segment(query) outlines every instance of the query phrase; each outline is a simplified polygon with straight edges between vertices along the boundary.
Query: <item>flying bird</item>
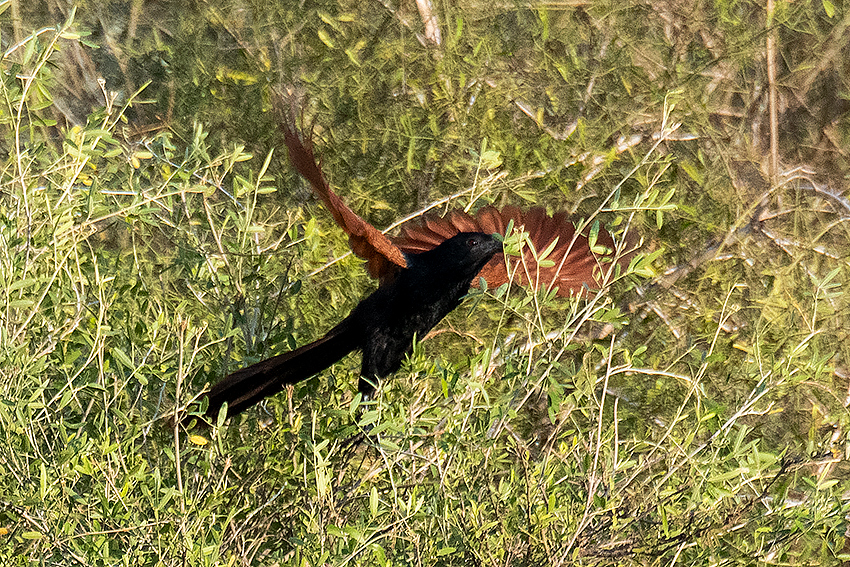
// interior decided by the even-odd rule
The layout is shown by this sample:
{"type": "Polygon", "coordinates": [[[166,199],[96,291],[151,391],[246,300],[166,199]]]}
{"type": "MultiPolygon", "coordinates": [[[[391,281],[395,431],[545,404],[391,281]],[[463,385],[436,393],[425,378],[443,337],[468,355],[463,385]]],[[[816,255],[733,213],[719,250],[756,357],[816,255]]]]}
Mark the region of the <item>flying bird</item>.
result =
{"type": "Polygon", "coordinates": [[[379,288],[359,303],[341,322],[316,341],[233,372],[210,388],[206,415],[214,420],[226,403],[228,418],[282,390],[286,384],[295,384],[320,372],[357,349],[363,354],[358,390],[366,397],[372,394],[379,380],[397,371],[410,350],[415,336],[424,337],[443,317],[456,308],[480,276],[491,288],[510,281],[536,287],[545,286],[563,296],[601,287],[602,275],[615,259],[620,265],[628,261],[628,256],[616,256],[614,239],[602,229],[596,239],[601,255],[593,252],[586,234],[578,234],[564,211],[550,216],[540,207],[524,210],[511,206],[500,209],[486,205],[473,216],[462,211],[452,211],[442,218],[432,216],[403,229],[398,237],[387,236],[352,211],[331,189],[314,155],[311,140],[299,134],[291,117],[279,120],[292,166],[307,180],[339,226],[348,234],[351,251],[366,261],[366,271],[379,281],[379,288]],[[538,252],[553,246],[546,262],[538,265],[529,249],[521,262],[512,262],[518,269],[509,276],[498,235],[504,236],[510,223],[527,231],[530,244],[538,252]]]}

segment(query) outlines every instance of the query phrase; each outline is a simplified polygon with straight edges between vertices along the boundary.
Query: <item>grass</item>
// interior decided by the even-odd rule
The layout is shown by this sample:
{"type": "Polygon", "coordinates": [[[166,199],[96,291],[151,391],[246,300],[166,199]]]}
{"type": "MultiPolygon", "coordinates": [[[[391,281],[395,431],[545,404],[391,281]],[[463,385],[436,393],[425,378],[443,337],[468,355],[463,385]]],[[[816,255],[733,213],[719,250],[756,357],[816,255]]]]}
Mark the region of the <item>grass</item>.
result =
{"type": "Polygon", "coordinates": [[[136,31],[104,40],[86,3],[60,27],[20,29],[30,14],[3,24],[0,219],[0,555],[8,565],[363,565],[841,564],[847,561],[847,259],[846,138],[845,80],[831,50],[846,49],[842,8],[827,3],[780,5],[768,30],[760,7],[742,3],[696,4],[685,17],[675,4],[591,4],[573,7],[436,6],[444,38],[439,48],[419,40],[416,13],[384,8],[378,21],[359,6],[326,1],[298,9],[235,5],[186,8],[167,21],[139,15],[136,31]],[[563,300],[515,287],[477,291],[416,348],[376,401],[362,407],[355,396],[356,356],[210,431],[175,429],[168,418],[192,405],[206,384],[245,364],[305,343],[326,331],[373,286],[347,248],[344,237],[285,164],[266,103],[268,84],[284,84],[302,91],[325,171],[346,202],[381,227],[444,199],[456,206],[539,203],[618,230],[631,226],[643,236],[643,259],[591,300],[563,300]],[[69,55],[94,62],[113,57],[120,72],[96,88],[100,103],[73,124],[69,55]],[[777,34],[783,99],[779,145],[770,145],[762,41],[777,34]],[[781,151],[779,169],[762,156],[781,151]]]}

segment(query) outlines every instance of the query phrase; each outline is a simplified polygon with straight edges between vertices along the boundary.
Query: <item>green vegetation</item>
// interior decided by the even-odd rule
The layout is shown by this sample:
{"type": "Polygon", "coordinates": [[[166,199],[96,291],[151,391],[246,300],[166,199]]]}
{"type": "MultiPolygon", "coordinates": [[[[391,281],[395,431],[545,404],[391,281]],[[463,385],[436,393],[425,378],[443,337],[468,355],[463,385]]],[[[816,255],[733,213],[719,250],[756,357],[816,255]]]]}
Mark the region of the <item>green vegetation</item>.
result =
{"type": "Polygon", "coordinates": [[[837,565],[849,561],[850,318],[846,289],[850,249],[848,11],[832,2],[777,2],[771,17],[757,2],[441,3],[432,6],[442,37],[429,40],[415,3],[318,1],[300,4],[80,2],[76,13],[56,4],[0,0],[0,471],[0,564],[13,565],[837,565]],[[271,86],[296,93],[331,182],[354,209],[381,228],[439,201],[473,209],[486,203],[539,204],[621,231],[630,226],[642,235],[645,257],[592,300],[566,301],[516,287],[477,291],[426,340],[369,406],[356,403],[356,356],[218,428],[186,431],[169,420],[226,372],[318,337],[374,286],[330,219],[286,164],[268,101],[271,86]]]}

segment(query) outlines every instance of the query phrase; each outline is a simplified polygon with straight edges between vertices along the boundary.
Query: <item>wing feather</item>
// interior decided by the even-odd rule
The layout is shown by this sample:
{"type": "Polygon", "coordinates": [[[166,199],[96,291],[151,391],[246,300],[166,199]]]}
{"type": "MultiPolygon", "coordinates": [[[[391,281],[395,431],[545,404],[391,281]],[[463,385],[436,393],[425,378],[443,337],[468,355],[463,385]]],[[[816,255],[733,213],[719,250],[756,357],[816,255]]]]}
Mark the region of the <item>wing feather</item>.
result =
{"type": "Polygon", "coordinates": [[[286,118],[279,121],[292,165],[300,175],[309,181],[315,193],[323,202],[337,224],[348,234],[350,247],[354,254],[366,260],[366,267],[369,274],[382,281],[393,277],[399,268],[405,268],[407,264],[402,251],[397,248],[389,238],[355,213],[333,192],[325,179],[322,171],[315,158],[310,139],[303,140],[296,130],[292,118],[286,118]]]}

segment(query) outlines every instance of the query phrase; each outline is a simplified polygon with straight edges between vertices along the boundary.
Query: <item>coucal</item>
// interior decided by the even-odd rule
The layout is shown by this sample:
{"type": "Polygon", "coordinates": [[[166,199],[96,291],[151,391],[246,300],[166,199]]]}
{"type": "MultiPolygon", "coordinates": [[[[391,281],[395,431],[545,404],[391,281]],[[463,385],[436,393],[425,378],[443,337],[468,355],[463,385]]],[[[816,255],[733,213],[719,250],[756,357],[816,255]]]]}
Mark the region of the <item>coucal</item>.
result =
{"type": "Polygon", "coordinates": [[[482,207],[474,217],[461,211],[452,211],[444,217],[427,217],[418,225],[403,228],[400,237],[388,237],[357,215],[332,191],[315,159],[311,141],[300,137],[290,116],[280,120],[290,160],[295,169],[310,183],[337,223],[348,234],[351,251],[365,260],[368,273],[379,280],[379,288],[360,302],[348,316],[320,339],[294,350],[265,360],[232,373],[211,387],[206,415],[214,420],[226,402],[228,418],[282,390],[285,385],[300,382],[324,370],[352,351],[362,351],[361,377],[357,389],[365,395],[371,394],[379,380],[397,371],[412,346],[414,336],[423,337],[445,316],[459,305],[471,286],[482,276],[492,288],[509,281],[557,290],[558,294],[565,296],[587,289],[599,289],[603,275],[615,259],[622,264],[628,261],[628,255],[615,256],[615,242],[607,232],[600,230],[596,241],[605,252],[597,254],[591,250],[587,236],[578,234],[564,212],[550,216],[540,207],[524,211],[510,206],[500,210],[490,206],[482,207]],[[538,265],[529,249],[509,278],[501,244],[493,235],[505,233],[510,222],[528,232],[530,245],[539,253],[556,242],[545,263],[538,265]]]}

